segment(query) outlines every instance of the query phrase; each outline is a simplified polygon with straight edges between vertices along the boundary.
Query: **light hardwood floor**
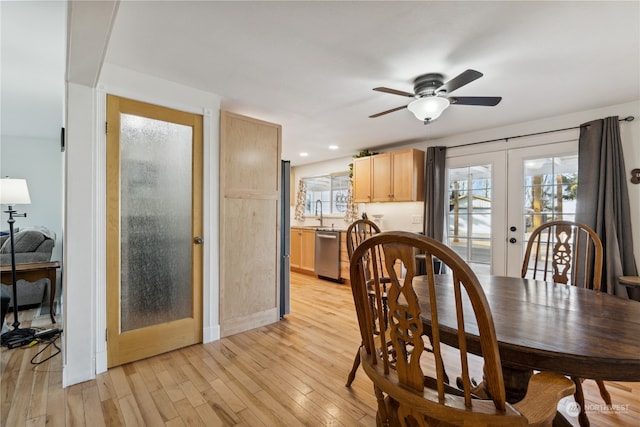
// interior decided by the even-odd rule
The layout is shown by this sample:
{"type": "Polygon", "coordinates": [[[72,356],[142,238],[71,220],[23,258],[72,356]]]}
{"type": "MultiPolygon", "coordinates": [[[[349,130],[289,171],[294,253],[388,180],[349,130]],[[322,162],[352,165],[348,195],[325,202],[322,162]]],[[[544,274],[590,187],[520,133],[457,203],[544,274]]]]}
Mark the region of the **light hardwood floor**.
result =
{"type": "MultiPolygon", "coordinates": [[[[283,321],[203,345],[197,345],[109,370],[95,380],[61,389],[61,354],[39,366],[29,364],[39,346],[23,349],[1,350],[1,409],[0,426],[153,426],[319,426],[324,425],[375,426],[375,401],[370,383],[360,369],[350,390],[344,386],[357,347],[360,342],[350,290],[347,286],[319,280],[293,273],[291,289],[291,313],[283,321]]],[[[636,426],[640,424],[640,392],[638,383],[606,383],[617,409],[611,412],[602,406],[595,382],[586,380],[584,388],[591,426],[636,426]]],[[[38,316],[31,322],[34,327],[50,327],[48,316],[38,316]]],[[[455,372],[454,353],[444,361],[449,372],[455,372]]],[[[21,312],[25,328],[33,317],[33,310],[21,312]]],[[[577,418],[568,418],[577,426],[577,418]]],[[[477,360],[477,369],[481,369],[481,361],[477,360]]]]}

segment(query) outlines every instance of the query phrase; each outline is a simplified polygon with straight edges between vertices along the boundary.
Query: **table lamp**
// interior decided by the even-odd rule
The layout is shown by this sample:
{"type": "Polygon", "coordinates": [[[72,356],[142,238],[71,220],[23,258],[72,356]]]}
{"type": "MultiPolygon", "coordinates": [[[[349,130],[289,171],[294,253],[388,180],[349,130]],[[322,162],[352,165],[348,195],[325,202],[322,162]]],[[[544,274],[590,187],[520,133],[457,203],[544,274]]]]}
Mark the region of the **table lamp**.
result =
{"type": "Polygon", "coordinates": [[[20,323],[18,319],[18,303],[15,254],[14,241],[14,229],[15,217],[26,217],[26,213],[19,213],[13,209],[14,205],[31,203],[26,180],[20,179],[2,178],[0,181],[0,204],[7,205],[7,210],[3,211],[9,214],[9,219],[8,219],[11,249],[12,282],[14,323],[12,325],[14,329],[3,334],[0,338],[1,344],[12,348],[23,344],[31,340],[36,332],[32,329],[20,329],[20,323]]]}

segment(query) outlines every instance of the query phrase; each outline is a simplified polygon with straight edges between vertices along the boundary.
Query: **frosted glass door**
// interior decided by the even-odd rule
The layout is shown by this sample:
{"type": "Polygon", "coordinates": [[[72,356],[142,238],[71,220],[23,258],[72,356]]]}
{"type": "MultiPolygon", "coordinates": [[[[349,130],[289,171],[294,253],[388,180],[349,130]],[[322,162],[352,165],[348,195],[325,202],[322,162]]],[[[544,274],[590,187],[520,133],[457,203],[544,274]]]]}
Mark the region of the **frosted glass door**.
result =
{"type": "Polygon", "coordinates": [[[203,235],[202,194],[202,116],[124,98],[107,95],[106,202],[107,366],[112,367],[194,344],[202,341],[202,256],[205,239],[203,235]]]}
{"type": "Polygon", "coordinates": [[[121,331],[127,331],[191,316],[192,299],[191,282],[183,280],[191,276],[191,224],[192,188],[191,181],[192,145],[192,127],[122,113],[120,146],[121,174],[120,198],[121,205],[121,331]]]}

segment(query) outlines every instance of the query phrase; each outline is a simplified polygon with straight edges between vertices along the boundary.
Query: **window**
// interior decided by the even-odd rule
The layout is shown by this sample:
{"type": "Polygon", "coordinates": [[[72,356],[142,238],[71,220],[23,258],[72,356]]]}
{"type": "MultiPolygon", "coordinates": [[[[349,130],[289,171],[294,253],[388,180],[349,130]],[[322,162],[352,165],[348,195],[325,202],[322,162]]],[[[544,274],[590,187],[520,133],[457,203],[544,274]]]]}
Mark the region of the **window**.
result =
{"type": "Polygon", "coordinates": [[[301,179],[305,184],[306,190],[305,207],[304,211],[306,216],[320,216],[320,212],[324,215],[341,215],[346,213],[349,184],[349,172],[343,172],[335,174],[304,178],[301,179]]]}

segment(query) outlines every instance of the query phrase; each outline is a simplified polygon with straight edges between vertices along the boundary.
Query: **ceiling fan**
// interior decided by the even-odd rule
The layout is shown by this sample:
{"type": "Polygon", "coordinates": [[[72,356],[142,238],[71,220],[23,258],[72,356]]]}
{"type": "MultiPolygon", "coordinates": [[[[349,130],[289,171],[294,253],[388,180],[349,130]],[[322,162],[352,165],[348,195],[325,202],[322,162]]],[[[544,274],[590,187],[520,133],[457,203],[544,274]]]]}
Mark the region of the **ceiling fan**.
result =
{"type": "Polygon", "coordinates": [[[471,97],[467,96],[453,97],[447,95],[483,76],[480,72],[469,69],[443,84],[444,75],[437,73],[430,73],[419,76],[414,80],[414,93],[410,93],[385,87],[378,87],[373,90],[407,97],[415,99],[407,105],[395,108],[369,116],[370,118],[374,118],[403,109],[407,108],[420,120],[427,124],[437,119],[443,111],[451,105],[495,106],[501,101],[502,97],[471,97]]]}

